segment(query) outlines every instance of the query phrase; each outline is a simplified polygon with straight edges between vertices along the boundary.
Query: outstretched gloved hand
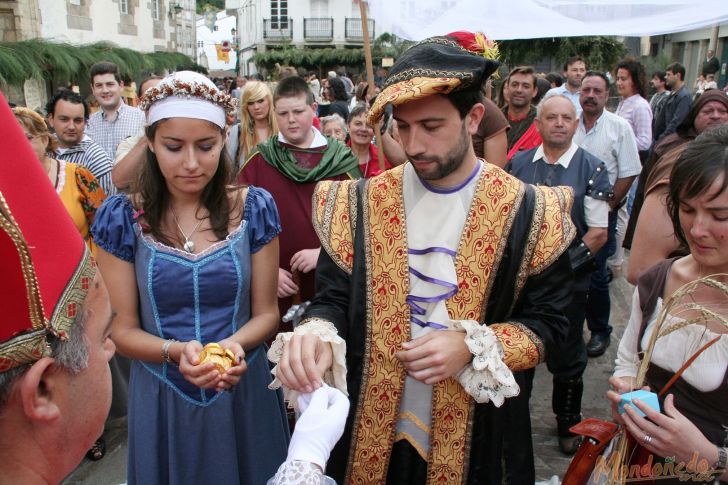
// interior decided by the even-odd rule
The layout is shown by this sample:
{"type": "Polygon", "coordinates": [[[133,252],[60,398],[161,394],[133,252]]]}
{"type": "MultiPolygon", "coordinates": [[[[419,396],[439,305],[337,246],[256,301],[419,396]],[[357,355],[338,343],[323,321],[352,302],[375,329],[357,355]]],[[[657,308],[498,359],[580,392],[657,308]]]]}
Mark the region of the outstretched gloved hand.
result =
{"type": "Polygon", "coordinates": [[[324,471],[331,451],[343,433],[349,409],[349,400],[342,392],[325,384],[312,393],[301,394],[298,398],[298,405],[302,413],[296,423],[295,429],[289,445],[288,460],[297,460],[310,462],[318,465],[324,471]]]}

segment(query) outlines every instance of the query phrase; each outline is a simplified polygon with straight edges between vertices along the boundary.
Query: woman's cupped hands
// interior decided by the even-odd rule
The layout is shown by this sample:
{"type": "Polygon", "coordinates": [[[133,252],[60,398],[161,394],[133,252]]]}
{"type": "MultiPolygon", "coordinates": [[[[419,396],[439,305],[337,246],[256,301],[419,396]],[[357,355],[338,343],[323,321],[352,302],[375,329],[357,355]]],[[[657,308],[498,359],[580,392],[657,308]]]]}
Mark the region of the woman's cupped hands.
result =
{"type": "Polygon", "coordinates": [[[241,376],[248,369],[245,360],[245,352],[240,344],[230,339],[224,339],[216,343],[222,348],[233,353],[232,366],[221,373],[213,362],[202,362],[200,357],[203,347],[201,343],[195,340],[190,341],[185,344],[181,354],[179,369],[183,376],[191,383],[198,387],[205,389],[215,389],[219,391],[226,391],[232,389],[239,381],[241,376]]]}

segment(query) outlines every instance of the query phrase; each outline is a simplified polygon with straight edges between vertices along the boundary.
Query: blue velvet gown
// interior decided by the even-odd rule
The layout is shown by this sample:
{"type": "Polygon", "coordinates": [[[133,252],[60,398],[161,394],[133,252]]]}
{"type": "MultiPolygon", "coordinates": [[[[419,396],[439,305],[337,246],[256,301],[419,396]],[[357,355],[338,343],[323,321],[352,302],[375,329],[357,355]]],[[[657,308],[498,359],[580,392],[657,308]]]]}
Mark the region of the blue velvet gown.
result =
{"type": "MultiPolygon", "coordinates": [[[[186,381],[175,365],[133,361],[129,386],[128,484],[265,484],[286,458],[289,435],[282,394],[266,387],[272,381],[264,344],[246,353],[247,371],[230,393],[201,389],[186,381]]],[[[134,264],[139,292],[140,323],[144,330],[161,338],[187,341],[195,339],[204,344],[218,341],[231,335],[250,319],[251,254],[260,249],[281,231],[275,204],[267,191],[250,186],[242,224],[226,238],[199,254],[191,254],[154,242],[135,221],[132,205],[125,195],[110,196],[97,213],[93,231],[95,242],[109,253],[134,264]]]]}

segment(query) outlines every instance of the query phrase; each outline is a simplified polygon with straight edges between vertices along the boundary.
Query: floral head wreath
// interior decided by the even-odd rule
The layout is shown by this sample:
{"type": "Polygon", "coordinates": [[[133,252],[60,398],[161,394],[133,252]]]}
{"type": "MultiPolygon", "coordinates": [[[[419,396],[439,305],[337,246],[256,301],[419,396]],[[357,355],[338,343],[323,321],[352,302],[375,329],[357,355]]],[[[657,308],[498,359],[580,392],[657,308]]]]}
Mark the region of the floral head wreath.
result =
{"type": "Polygon", "coordinates": [[[157,86],[150,88],[145,92],[140,101],[139,108],[147,112],[154,103],[171,96],[176,96],[189,99],[194,97],[214,103],[221,107],[227,116],[235,116],[237,112],[237,99],[230,95],[208,85],[195,82],[187,82],[176,79],[169,79],[161,83],[157,86]]]}

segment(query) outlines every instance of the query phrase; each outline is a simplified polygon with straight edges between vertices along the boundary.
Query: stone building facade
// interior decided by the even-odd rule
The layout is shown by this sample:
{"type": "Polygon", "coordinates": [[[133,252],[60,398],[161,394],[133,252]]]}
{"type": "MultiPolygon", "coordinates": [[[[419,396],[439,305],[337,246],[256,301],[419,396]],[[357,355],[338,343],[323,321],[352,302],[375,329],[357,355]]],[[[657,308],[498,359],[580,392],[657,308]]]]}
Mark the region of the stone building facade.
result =
{"type": "MultiPolygon", "coordinates": [[[[79,45],[101,42],[110,42],[118,46],[142,52],[182,52],[194,60],[196,52],[195,12],[196,0],[0,0],[0,42],[13,42],[39,38],[79,45]]],[[[49,94],[56,88],[42,80],[26,80],[23,86],[0,86],[7,98],[13,103],[39,109],[45,104],[49,94]]],[[[82,86],[82,93],[88,87],[82,86]]]]}

